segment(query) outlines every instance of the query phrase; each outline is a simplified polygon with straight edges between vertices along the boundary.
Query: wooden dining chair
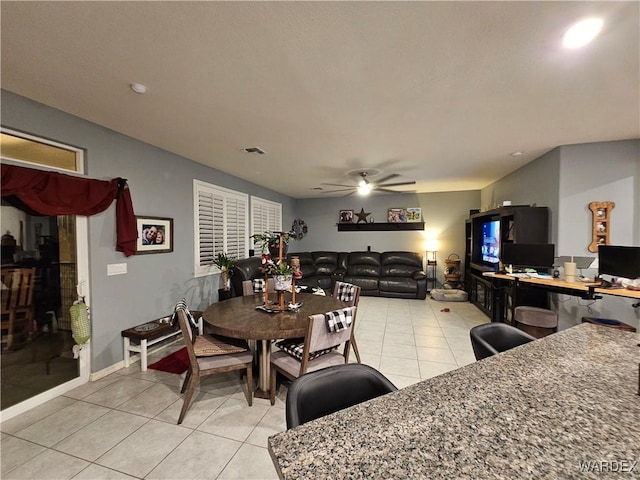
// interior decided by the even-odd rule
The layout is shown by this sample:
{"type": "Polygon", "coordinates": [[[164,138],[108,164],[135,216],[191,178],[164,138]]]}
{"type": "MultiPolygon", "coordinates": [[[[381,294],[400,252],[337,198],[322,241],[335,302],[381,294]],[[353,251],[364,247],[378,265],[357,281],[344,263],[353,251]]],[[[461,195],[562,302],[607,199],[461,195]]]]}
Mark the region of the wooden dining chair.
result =
{"type": "Polygon", "coordinates": [[[5,345],[7,349],[12,347],[14,343],[16,335],[30,329],[34,318],[34,309],[33,296],[36,272],[36,268],[2,268],[1,303],[1,317],[0,326],[1,330],[6,332],[1,338],[1,344],[5,345]]]}
{"type": "Polygon", "coordinates": [[[270,396],[271,405],[275,405],[276,387],[276,378],[278,372],[290,379],[294,379],[308,372],[315,371],[326,367],[348,363],[351,335],[354,324],[357,307],[351,306],[336,311],[313,315],[309,316],[306,334],[303,339],[285,340],[275,343],[280,350],[271,353],[270,396]],[[338,347],[344,343],[345,345],[342,354],[337,351],[338,347]]]}
{"type": "Polygon", "coordinates": [[[200,381],[201,377],[238,370],[246,370],[247,384],[246,398],[249,406],[252,406],[253,390],[253,376],[252,371],[253,355],[246,342],[207,334],[197,335],[197,324],[191,320],[191,316],[187,308],[179,302],[175,311],[183,336],[189,359],[189,367],[180,393],[186,393],[177,424],[181,424],[189,407],[194,393],[200,381]]]}
{"type": "MultiPolygon", "coordinates": [[[[348,306],[358,306],[361,289],[362,287],[345,282],[337,281],[334,286],[333,297],[343,301],[348,306]]],[[[355,329],[352,329],[352,335],[350,340],[350,344],[354,351],[356,357],[357,363],[361,363],[361,359],[357,344],[355,337],[355,329]]]]}
{"type": "MultiPolygon", "coordinates": [[[[263,279],[255,279],[253,280],[246,280],[242,282],[243,296],[247,296],[264,293],[264,287],[265,283],[263,279]]],[[[275,293],[275,283],[276,282],[272,281],[267,283],[268,293],[275,293]]]]}

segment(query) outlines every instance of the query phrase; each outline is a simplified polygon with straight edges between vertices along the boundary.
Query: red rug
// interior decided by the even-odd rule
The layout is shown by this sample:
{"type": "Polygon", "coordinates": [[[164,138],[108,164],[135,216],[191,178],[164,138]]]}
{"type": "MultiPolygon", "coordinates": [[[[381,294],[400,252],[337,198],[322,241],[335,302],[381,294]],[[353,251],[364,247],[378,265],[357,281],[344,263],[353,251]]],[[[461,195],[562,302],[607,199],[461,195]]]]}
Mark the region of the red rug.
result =
{"type": "Polygon", "coordinates": [[[189,362],[186,347],[184,347],[148,366],[149,369],[152,369],[177,374],[181,374],[188,370],[189,362]]]}

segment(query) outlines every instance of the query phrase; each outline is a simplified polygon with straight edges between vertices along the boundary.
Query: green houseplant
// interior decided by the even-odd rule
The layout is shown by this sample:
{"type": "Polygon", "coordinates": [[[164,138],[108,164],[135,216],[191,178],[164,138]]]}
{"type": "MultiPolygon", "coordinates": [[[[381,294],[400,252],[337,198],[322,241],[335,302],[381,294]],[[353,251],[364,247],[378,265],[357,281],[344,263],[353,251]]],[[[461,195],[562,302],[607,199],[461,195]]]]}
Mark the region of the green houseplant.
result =
{"type": "Polygon", "coordinates": [[[265,231],[265,232],[252,235],[251,237],[254,241],[254,243],[259,244],[261,249],[261,253],[266,253],[268,251],[273,258],[277,258],[279,254],[280,239],[282,238],[283,244],[283,254],[285,254],[288,243],[293,237],[290,232],[279,232],[265,231]]]}
{"type": "Polygon", "coordinates": [[[226,255],[226,253],[218,253],[213,260],[213,264],[220,269],[221,277],[221,283],[223,286],[223,290],[228,291],[230,290],[230,278],[233,273],[233,268],[238,261],[233,257],[226,255]]]}

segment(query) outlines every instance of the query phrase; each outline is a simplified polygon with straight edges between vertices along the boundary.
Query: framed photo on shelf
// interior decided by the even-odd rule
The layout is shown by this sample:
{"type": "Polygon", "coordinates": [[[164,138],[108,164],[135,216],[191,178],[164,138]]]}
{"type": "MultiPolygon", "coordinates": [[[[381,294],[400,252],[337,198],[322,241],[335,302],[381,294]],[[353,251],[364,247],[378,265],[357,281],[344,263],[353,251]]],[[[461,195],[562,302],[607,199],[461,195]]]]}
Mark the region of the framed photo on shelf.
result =
{"type": "Polygon", "coordinates": [[[354,214],[353,210],[340,210],[339,213],[339,223],[353,223],[354,215],[354,214]]]}
{"type": "Polygon", "coordinates": [[[407,222],[418,222],[422,221],[421,208],[419,207],[408,207],[406,210],[406,214],[407,222]]]}
{"type": "Polygon", "coordinates": [[[405,208],[389,208],[388,211],[388,223],[407,223],[407,216],[405,208]]]}
{"type": "Polygon", "coordinates": [[[136,244],[136,254],[167,253],[173,251],[173,218],[160,217],[136,216],[138,234],[138,238],[136,244]]]}

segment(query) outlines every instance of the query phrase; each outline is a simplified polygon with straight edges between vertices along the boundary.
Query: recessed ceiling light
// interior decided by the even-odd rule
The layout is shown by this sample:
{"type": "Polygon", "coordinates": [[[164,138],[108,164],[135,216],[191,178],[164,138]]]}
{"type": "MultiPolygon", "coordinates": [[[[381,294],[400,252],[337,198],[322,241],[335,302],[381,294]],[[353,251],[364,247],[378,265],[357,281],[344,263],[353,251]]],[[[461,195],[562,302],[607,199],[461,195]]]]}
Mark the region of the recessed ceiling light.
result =
{"type": "Polygon", "coordinates": [[[130,87],[135,93],[142,94],[146,93],[147,89],[147,87],[145,85],[137,83],[134,83],[130,84],[130,87]]]}
{"type": "Polygon", "coordinates": [[[516,151],[512,153],[511,154],[512,157],[517,157],[523,155],[524,152],[522,151],[516,151]]]}
{"type": "Polygon", "coordinates": [[[592,41],[598,34],[601,30],[603,23],[602,19],[596,18],[588,18],[578,22],[568,29],[563,38],[563,47],[573,49],[582,47],[592,41]]]}

